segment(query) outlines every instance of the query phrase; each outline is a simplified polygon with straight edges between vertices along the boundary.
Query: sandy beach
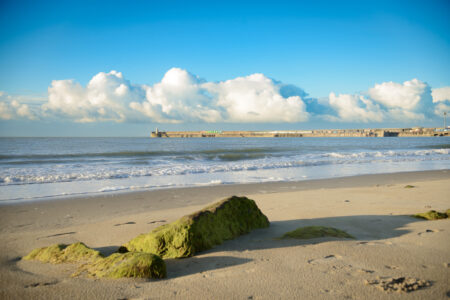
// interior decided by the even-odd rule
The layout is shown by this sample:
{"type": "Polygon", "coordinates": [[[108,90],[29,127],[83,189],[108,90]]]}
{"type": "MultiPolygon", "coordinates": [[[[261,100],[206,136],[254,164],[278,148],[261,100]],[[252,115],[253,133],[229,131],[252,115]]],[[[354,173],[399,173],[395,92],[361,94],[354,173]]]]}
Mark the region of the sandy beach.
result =
{"type": "Polygon", "coordinates": [[[76,198],[5,204],[0,205],[0,299],[296,299],[447,299],[450,293],[450,219],[429,221],[412,218],[411,214],[432,210],[444,211],[450,207],[450,170],[371,175],[310,181],[183,188],[76,198]],[[163,280],[119,279],[93,279],[82,276],[70,277],[77,267],[70,264],[53,265],[19,259],[35,248],[58,243],[72,243],[81,241],[107,255],[134,237],[200,209],[206,205],[232,195],[244,195],[254,200],[271,222],[270,228],[259,229],[190,258],[166,260],[168,278],[163,280]],[[356,239],[323,238],[304,240],[276,239],[286,232],[308,225],[331,226],[348,232],[356,239]],[[366,282],[392,277],[409,277],[431,281],[432,286],[409,293],[386,292],[366,282]]]}

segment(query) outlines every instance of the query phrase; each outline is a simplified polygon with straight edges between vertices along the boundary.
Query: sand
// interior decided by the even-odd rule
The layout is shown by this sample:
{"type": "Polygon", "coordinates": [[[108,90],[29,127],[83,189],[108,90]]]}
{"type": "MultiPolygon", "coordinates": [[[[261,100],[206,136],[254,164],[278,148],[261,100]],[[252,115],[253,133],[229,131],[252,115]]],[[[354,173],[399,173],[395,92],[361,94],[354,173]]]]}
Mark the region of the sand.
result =
{"type": "Polygon", "coordinates": [[[0,205],[0,299],[11,299],[225,299],[447,299],[450,293],[450,220],[428,221],[411,218],[412,214],[432,209],[444,211],[450,207],[450,170],[372,175],[299,182],[217,186],[153,191],[0,205]],[[70,277],[77,267],[69,264],[53,265],[19,259],[35,248],[57,243],[71,243],[80,241],[108,255],[133,237],[199,209],[207,204],[232,195],[244,195],[255,200],[260,209],[268,216],[272,226],[266,229],[259,229],[190,258],[166,260],[168,278],[163,280],[121,279],[117,280],[70,277]],[[346,231],[357,239],[327,238],[301,240],[276,238],[288,231],[311,225],[331,226],[346,231]],[[399,277],[414,278],[431,282],[431,286],[407,293],[383,291],[375,283],[399,277]]]}

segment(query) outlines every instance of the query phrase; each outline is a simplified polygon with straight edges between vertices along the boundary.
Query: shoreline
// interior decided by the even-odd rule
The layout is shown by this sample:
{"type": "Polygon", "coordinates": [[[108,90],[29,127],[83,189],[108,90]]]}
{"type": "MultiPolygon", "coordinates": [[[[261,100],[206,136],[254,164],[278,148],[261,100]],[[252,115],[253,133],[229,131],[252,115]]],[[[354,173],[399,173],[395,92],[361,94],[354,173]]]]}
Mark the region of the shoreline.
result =
{"type": "Polygon", "coordinates": [[[271,299],[275,298],[296,299],[364,299],[384,298],[391,299],[446,299],[450,259],[450,220],[428,221],[411,218],[412,214],[432,210],[444,211],[449,208],[450,182],[450,170],[365,175],[295,182],[253,184],[183,188],[32,202],[0,206],[0,299],[32,298],[37,299],[59,298],[64,299],[82,298],[97,299],[137,298],[192,299],[207,298],[224,299],[235,298],[271,299]],[[166,260],[168,278],[163,280],[122,279],[118,280],[98,280],[82,276],[70,277],[77,267],[69,264],[53,265],[19,259],[35,248],[60,243],[68,244],[81,241],[107,255],[132,238],[198,210],[211,203],[235,194],[249,196],[272,222],[269,228],[256,230],[189,258],[166,260]],[[357,239],[322,238],[309,240],[277,240],[280,235],[301,226],[330,226],[346,231],[357,239]],[[363,282],[383,278],[409,277],[432,281],[432,286],[406,294],[385,292],[363,282]]]}
{"type": "MultiPolygon", "coordinates": [[[[450,176],[450,169],[443,169],[439,170],[409,171],[402,172],[365,174],[328,178],[310,179],[292,181],[272,181],[252,183],[241,183],[201,185],[159,188],[144,190],[122,190],[92,193],[82,193],[73,195],[61,196],[61,195],[38,198],[0,201],[0,207],[38,203],[55,202],[87,199],[110,198],[125,197],[129,195],[145,196],[154,193],[166,193],[170,194],[174,191],[187,192],[195,192],[195,190],[211,190],[238,191],[242,193],[257,193],[261,186],[265,186],[264,191],[267,192],[281,191],[284,189],[313,189],[323,185],[328,188],[339,187],[352,187],[371,179],[377,180],[382,184],[396,180],[400,175],[402,180],[406,181],[411,180],[431,180],[441,178],[446,175],[450,176]]],[[[228,195],[220,193],[224,198],[228,195]]]]}

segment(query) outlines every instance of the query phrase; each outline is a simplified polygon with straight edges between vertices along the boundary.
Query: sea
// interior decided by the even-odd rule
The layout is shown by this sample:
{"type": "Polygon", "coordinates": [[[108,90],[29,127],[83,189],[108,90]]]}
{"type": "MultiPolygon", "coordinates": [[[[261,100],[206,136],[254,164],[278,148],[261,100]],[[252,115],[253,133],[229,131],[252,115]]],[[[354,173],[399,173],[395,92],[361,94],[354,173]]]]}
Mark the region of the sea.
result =
{"type": "Polygon", "coordinates": [[[158,139],[144,138],[0,138],[0,203],[49,199],[123,192],[185,187],[251,183],[299,181],[314,179],[342,177],[346,176],[414,171],[450,169],[450,137],[418,137],[356,138],[346,137],[342,138],[165,138],[158,139]]]}

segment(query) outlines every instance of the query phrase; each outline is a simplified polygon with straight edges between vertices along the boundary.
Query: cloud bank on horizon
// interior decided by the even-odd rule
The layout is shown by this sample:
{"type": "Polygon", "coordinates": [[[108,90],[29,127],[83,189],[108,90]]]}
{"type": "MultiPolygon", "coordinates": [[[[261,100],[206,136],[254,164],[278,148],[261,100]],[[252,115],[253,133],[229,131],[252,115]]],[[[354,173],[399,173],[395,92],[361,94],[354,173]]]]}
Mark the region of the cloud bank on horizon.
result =
{"type": "Polygon", "coordinates": [[[118,122],[187,123],[203,122],[210,123],[296,123],[316,119],[337,122],[362,123],[392,121],[404,122],[415,121],[425,121],[450,110],[450,87],[432,89],[428,84],[418,79],[413,79],[402,83],[388,82],[377,84],[367,91],[353,94],[338,94],[331,92],[328,97],[318,99],[310,97],[302,88],[277,81],[259,73],[218,82],[209,82],[180,68],[172,68],[166,72],[161,81],[152,86],[135,84],[125,79],[121,72],[113,71],[107,73],[101,72],[95,75],[85,87],[73,80],[53,80],[48,90],[48,98],[40,105],[30,105],[5,93],[0,91],[0,119],[6,120],[27,119],[35,121],[53,119],[85,123],[110,121],[118,122]]]}

